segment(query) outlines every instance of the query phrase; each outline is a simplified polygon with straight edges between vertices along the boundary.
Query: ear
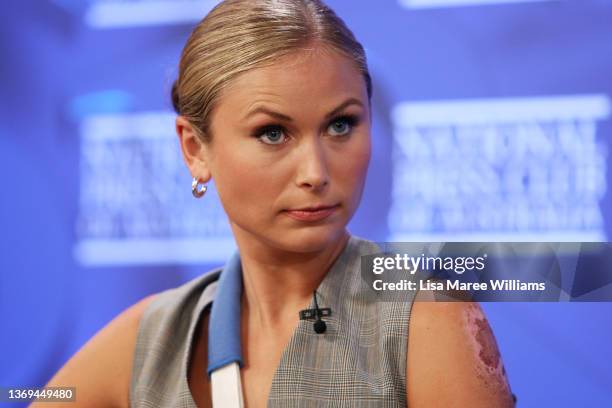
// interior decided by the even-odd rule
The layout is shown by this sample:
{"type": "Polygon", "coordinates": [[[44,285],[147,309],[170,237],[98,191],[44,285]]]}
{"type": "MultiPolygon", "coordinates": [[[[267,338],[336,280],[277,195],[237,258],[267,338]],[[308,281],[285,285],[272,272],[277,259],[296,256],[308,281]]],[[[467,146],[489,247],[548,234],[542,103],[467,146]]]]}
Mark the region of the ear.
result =
{"type": "Polygon", "coordinates": [[[196,131],[190,122],[184,117],[180,115],[176,119],[176,131],[180,142],[180,146],[183,158],[192,176],[199,178],[201,182],[205,183],[209,181],[211,177],[210,162],[209,163],[210,152],[209,146],[200,139],[196,131]]]}

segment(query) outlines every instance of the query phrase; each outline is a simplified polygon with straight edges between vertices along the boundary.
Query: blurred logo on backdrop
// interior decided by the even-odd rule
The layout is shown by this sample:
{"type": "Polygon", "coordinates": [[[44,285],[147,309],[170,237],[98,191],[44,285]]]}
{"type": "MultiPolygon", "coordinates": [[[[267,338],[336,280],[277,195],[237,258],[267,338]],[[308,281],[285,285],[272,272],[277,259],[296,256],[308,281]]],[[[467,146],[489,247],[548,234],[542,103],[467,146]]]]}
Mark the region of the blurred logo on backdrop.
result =
{"type": "Polygon", "coordinates": [[[102,29],[107,28],[124,27],[195,23],[200,21],[220,0],[93,0],[85,13],[85,20],[88,26],[102,29]]]}
{"type": "Polygon", "coordinates": [[[394,108],[392,114],[394,130],[392,202],[388,220],[392,240],[397,241],[575,241],[605,241],[604,222],[600,202],[606,191],[607,152],[605,144],[597,134],[597,123],[610,117],[610,99],[602,95],[578,95],[574,96],[507,99],[466,100],[399,103],[394,108]]]}
{"type": "Polygon", "coordinates": [[[173,133],[175,115],[170,112],[144,112],[140,113],[112,113],[88,115],[81,120],[80,139],[80,180],[78,213],[76,229],[77,241],[74,255],[81,264],[91,266],[112,265],[179,264],[224,262],[236,248],[228,222],[212,183],[203,200],[194,200],[191,191],[191,177],[182,159],[177,138],[173,133]]]}
{"type": "Polygon", "coordinates": [[[429,8],[448,7],[471,6],[486,5],[502,4],[513,3],[529,3],[553,1],[560,1],[558,0],[399,0],[399,4],[409,9],[418,9],[429,8]]]}

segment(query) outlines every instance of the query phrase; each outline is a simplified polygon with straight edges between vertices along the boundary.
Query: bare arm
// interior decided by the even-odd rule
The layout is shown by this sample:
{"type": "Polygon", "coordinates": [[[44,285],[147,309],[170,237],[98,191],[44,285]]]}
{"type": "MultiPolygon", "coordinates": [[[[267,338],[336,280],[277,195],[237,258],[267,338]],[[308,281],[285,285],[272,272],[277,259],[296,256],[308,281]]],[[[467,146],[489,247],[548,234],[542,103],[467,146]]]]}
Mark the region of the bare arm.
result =
{"type": "MultiPolygon", "coordinates": [[[[473,407],[502,408],[513,407],[512,396],[496,341],[488,322],[479,304],[474,302],[446,302],[420,301],[414,302],[409,332],[409,340],[407,360],[407,399],[409,408],[462,407],[466,406],[473,407]]],[[[427,292],[418,294],[427,297],[427,292]]]]}
{"type": "MultiPolygon", "coordinates": [[[[104,327],[92,338],[55,374],[45,387],[76,387],[76,402],[71,402],[69,406],[74,408],[81,407],[95,408],[100,407],[129,407],[128,396],[131,377],[132,362],[139,322],[144,311],[155,295],[150,295],[124,311],[104,327]]],[[[30,406],[36,408],[48,408],[66,406],[66,403],[35,403],[30,406]]]]}

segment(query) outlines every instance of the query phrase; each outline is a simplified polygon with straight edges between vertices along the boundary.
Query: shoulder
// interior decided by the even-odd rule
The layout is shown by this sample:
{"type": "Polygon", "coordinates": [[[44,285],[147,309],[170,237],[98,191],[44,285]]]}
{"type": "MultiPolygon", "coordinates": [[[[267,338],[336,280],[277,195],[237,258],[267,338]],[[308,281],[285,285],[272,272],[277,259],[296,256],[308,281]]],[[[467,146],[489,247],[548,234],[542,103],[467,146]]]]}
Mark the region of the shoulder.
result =
{"type": "MultiPolygon", "coordinates": [[[[84,345],[70,359],[53,377],[46,386],[55,386],[76,387],[77,401],[75,407],[129,407],[129,399],[137,341],[139,341],[145,320],[150,325],[162,324],[169,315],[181,316],[185,307],[194,303],[195,294],[209,283],[216,281],[218,275],[217,270],[213,270],[185,283],[178,287],[147,296],[124,310],[101,329],[84,345]]],[[[54,404],[44,403],[44,407],[51,408],[54,404]]]]}
{"type": "Polygon", "coordinates": [[[463,301],[434,301],[431,292],[423,291],[418,294],[412,309],[407,357],[407,397],[410,407],[441,407],[452,406],[461,400],[462,405],[474,407],[513,407],[512,397],[501,357],[493,333],[482,309],[477,302],[463,301]]]}
{"type": "Polygon", "coordinates": [[[166,290],[157,294],[156,298],[147,308],[141,319],[139,332],[139,336],[144,336],[143,341],[150,340],[150,336],[162,335],[166,334],[165,330],[169,328],[176,330],[185,330],[191,321],[188,316],[197,306],[198,302],[213,299],[216,289],[216,284],[220,275],[220,269],[214,269],[177,287],[166,290]],[[180,324],[181,327],[172,327],[180,324]]]}
{"type": "MultiPolygon", "coordinates": [[[[128,386],[130,379],[132,357],[137,335],[138,327],[141,317],[149,305],[156,299],[157,295],[153,294],[144,298],[123,311],[99,331],[59,370],[46,386],[55,386],[76,387],[77,401],[75,407],[119,407],[128,406],[128,386]]],[[[52,407],[47,403],[43,403],[44,407],[52,407]]]]}

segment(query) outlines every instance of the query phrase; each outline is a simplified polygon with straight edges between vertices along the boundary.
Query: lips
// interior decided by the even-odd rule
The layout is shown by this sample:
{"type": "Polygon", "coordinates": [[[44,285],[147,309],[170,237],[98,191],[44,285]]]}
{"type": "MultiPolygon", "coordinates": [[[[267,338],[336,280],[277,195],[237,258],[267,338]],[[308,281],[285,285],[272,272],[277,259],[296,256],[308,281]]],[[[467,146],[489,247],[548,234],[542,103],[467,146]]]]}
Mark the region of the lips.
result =
{"type": "Polygon", "coordinates": [[[335,205],[318,205],[300,208],[298,209],[291,209],[283,211],[290,217],[300,221],[318,221],[326,218],[333,214],[339,207],[339,203],[335,205]]]}
{"type": "Polygon", "coordinates": [[[322,205],[318,205],[294,209],[287,210],[290,211],[316,211],[331,208],[335,207],[339,204],[331,205],[326,205],[320,204],[322,205]]]}

